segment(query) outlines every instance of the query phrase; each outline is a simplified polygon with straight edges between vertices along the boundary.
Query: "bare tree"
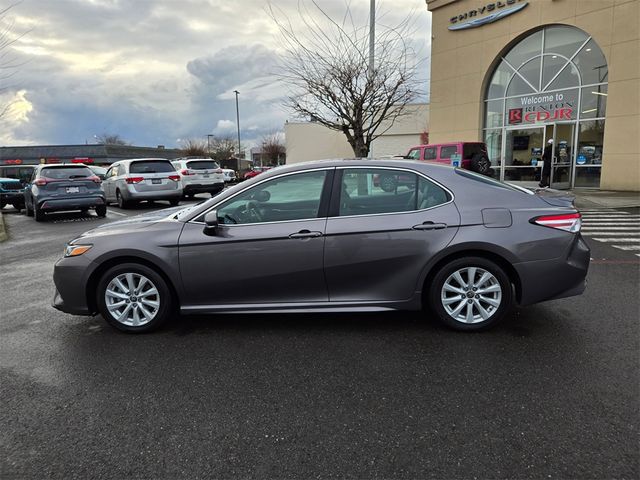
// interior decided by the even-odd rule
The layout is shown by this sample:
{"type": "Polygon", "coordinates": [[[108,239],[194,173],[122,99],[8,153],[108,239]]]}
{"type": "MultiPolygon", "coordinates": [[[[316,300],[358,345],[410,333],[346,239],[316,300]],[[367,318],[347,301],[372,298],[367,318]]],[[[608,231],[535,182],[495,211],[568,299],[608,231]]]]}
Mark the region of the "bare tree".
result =
{"type": "Polygon", "coordinates": [[[262,161],[270,165],[276,166],[285,158],[286,150],[283,139],[283,132],[273,132],[263,136],[261,143],[262,161]]]}
{"type": "Polygon", "coordinates": [[[203,140],[195,139],[186,139],[182,141],[182,147],[181,149],[186,156],[208,157],[207,147],[207,143],[203,140]]]}
{"type": "Polygon", "coordinates": [[[130,143],[124,140],[119,134],[114,134],[104,133],[96,137],[97,142],[102,144],[109,145],[130,145],[130,143]]]}
{"type": "Polygon", "coordinates": [[[373,140],[390,128],[398,117],[403,114],[405,106],[419,95],[413,51],[406,42],[415,30],[411,14],[395,27],[376,25],[375,54],[374,68],[370,69],[369,56],[369,29],[367,25],[357,25],[349,5],[342,19],[334,20],[319,5],[317,0],[312,0],[309,8],[309,2],[299,1],[298,18],[294,22],[285,16],[282,11],[270,5],[269,12],[279,29],[285,54],[278,75],[283,82],[292,86],[293,90],[289,96],[288,104],[296,113],[331,129],[343,132],[357,157],[364,157],[368,155],[373,140]],[[380,128],[385,121],[385,131],[380,128]]]}
{"type": "MultiPolygon", "coordinates": [[[[14,22],[6,16],[10,10],[22,1],[18,1],[4,8],[0,7],[0,94],[6,92],[10,87],[6,81],[10,79],[17,73],[18,69],[21,65],[11,54],[8,50],[13,45],[29,32],[27,31],[19,34],[14,31],[14,22]]],[[[10,113],[13,102],[5,105],[0,105],[0,118],[6,114],[10,113]]]]}
{"type": "Polygon", "coordinates": [[[237,145],[237,140],[231,135],[218,137],[214,135],[211,139],[211,157],[219,162],[225,160],[235,157],[235,152],[237,145]]]}

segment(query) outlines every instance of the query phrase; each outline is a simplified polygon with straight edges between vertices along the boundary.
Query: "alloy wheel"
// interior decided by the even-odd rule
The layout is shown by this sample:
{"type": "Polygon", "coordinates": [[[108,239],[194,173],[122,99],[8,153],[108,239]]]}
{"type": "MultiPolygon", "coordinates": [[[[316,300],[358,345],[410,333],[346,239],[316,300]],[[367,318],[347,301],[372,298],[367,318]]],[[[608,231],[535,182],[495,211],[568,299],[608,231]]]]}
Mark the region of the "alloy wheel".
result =
{"type": "Polygon", "coordinates": [[[152,321],[156,316],[160,308],[160,295],[158,289],[150,279],[139,273],[123,273],[114,277],[108,284],[105,291],[105,305],[110,316],[119,323],[127,326],[136,327],[144,325],[152,321]]]}
{"type": "Polygon", "coordinates": [[[444,282],[441,292],[441,302],[444,309],[449,316],[456,321],[467,324],[473,324],[486,321],[492,317],[500,307],[502,300],[502,288],[497,278],[491,272],[479,267],[464,267],[453,272],[444,282]]]}

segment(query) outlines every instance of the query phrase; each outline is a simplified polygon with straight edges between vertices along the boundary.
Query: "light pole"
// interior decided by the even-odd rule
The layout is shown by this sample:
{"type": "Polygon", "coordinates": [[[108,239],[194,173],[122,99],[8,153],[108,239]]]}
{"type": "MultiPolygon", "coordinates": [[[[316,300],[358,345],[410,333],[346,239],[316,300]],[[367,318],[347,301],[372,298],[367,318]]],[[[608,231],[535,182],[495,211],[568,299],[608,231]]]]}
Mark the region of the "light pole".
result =
{"type": "MultiPolygon", "coordinates": [[[[373,82],[374,68],[375,40],[375,0],[370,0],[370,12],[369,35],[369,64],[368,69],[369,71],[370,81],[373,82]]],[[[370,144],[368,154],[368,158],[372,158],[372,144],[370,144]]],[[[369,131],[367,136],[370,137],[371,133],[371,127],[373,123],[373,115],[370,121],[370,126],[369,131]]]]}
{"type": "MultiPolygon", "coordinates": [[[[236,105],[237,127],[238,152],[238,157],[241,157],[240,156],[241,149],[240,136],[239,113],[239,108],[238,97],[240,92],[238,90],[234,90],[235,96],[236,105]]],[[[238,170],[240,170],[240,159],[238,158],[238,170]]]]}
{"type": "Polygon", "coordinates": [[[211,156],[211,137],[213,137],[213,134],[207,134],[207,151],[209,156],[211,156]]]}

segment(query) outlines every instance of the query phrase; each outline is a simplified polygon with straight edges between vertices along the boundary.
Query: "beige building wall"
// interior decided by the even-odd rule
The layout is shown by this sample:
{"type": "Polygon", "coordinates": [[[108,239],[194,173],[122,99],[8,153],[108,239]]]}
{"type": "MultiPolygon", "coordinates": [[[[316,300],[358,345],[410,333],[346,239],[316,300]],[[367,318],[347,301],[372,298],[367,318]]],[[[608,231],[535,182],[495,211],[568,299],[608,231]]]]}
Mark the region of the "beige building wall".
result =
{"type": "MultiPolygon", "coordinates": [[[[332,130],[317,123],[309,122],[287,122],[285,126],[285,137],[287,153],[287,164],[298,163],[306,161],[337,158],[353,158],[354,154],[352,149],[343,133],[332,130]]],[[[406,154],[412,145],[420,144],[420,134],[428,129],[429,109],[429,104],[414,104],[407,107],[406,114],[397,119],[393,124],[387,123],[382,124],[379,131],[384,133],[374,141],[371,150],[374,157],[401,155],[406,154]]]]}
{"type": "Polygon", "coordinates": [[[493,63],[508,45],[530,30],[549,24],[562,24],[576,26],[592,36],[602,50],[608,62],[609,78],[601,183],[601,189],[622,190],[640,190],[640,0],[529,0],[527,7],[521,11],[490,24],[466,30],[448,31],[449,18],[492,2],[473,0],[426,0],[428,9],[433,12],[432,27],[430,142],[435,143],[456,140],[474,141],[482,139],[484,84],[493,63]]]}

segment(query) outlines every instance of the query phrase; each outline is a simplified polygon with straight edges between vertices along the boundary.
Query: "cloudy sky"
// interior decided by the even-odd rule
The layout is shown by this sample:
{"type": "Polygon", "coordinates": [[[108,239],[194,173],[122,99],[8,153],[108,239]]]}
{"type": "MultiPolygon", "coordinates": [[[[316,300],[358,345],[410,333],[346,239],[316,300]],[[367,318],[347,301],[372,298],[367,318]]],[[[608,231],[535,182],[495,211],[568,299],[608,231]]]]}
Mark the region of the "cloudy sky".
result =
{"type": "MultiPolygon", "coordinates": [[[[267,0],[23,0],[6,12],[0,21],[15,43],[0,52],[9,54],[0,59],[0,66],[17,68],[0,69],[0,105],[12,104],[9,111],[0,118],[0,145],[56,144],[93,143],[96,136],[105,133],[117,134],[133,144],[179,146],[181,139],[206,137],[209,133],[222,136],[236,133],[235,90],[239,90],[241,134],[244,142],[250,145],[266,133],[282,130],[285,120],[296,119],[282,104],[289,90],[273,76],[281,52],[277,29],[267,12],[267,0]]],[[[415,27],[410,42],[419,61],[419,76],[427,92],[430,19],[424,0],[378,0],[378,22],[395,26],[410,14],[415,27]]],[[[349,3],[356,23],[367,25],[369,0],[318,0],[323,9],[334,18],[341,18],[349,3]]],[[[299,0],[272,0],[272,5],[295,22],[299,0]]],[[[0,0],[0,10],[15,3],[10,0],[0,0]]]]}

